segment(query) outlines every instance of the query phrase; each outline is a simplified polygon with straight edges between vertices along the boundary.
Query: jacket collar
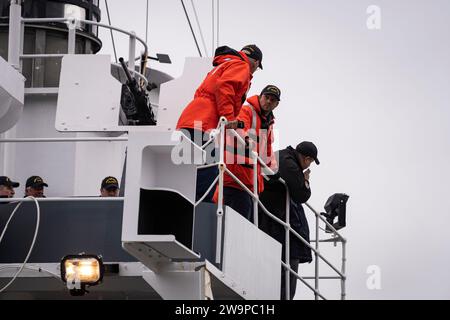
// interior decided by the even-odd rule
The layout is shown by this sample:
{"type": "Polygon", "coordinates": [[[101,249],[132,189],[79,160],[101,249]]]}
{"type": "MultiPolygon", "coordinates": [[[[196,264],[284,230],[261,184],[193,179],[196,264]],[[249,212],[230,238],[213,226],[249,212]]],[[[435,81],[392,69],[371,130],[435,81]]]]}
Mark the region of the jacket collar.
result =
{"type": "Polygon", "coordinates": [[[213,66],[216,66],[224,62],[231,60],[239,60],[237,59],[244,61],[248,64],[250,65],[250,63],[249,59],[245,53],[241,51],[237,51],[227,46],[223,46],[218,48],[217,47],[213,61],[213,66]]]}
{"type": "Polygon", "coordinates": [[[231,60],[240,60],[246,62],[248,67],[249,73],[249,79],[251,80],[253,79],[253,75],[250,71],[250,62],[246,54],[242,52],[239,52],[235,50],[228,47],[225,47],[225,49],[221,49],[221,52],[214,57],[213,62],[213,66],[215,67],[221,64],[231,60]]]}
{"type": "Polygon", "coordinates": [[[303,169],[300,164],[299,162],[299,158],[298,153],[293,147],[289,145],[286,149],[287,149],[290,154],[297,160],[296,162],[299,168],[299,169],[303,171],[303,169]]]}
{"type": "Polygon", "coordinates": [[[253,75],[250,71],[250,62],[246,54],[240,51],[239,54],[242,59],[247,63],[249,70],[249,75],[251,81],[253,79],[253,75]]]}

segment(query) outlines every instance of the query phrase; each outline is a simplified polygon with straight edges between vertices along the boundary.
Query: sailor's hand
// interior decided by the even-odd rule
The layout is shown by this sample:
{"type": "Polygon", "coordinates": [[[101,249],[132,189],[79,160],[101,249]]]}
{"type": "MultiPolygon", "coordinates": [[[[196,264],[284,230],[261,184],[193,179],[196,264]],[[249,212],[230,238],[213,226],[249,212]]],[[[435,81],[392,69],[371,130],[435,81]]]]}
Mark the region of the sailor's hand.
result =
{"type": "Polygon", "coordinates": [[[303,173],[304,175],[305,181],[306,179],[309,183],[310,175],[311,170],[309,169],[308,169],[303,173]]]}
{"type": "Polygon", "coordinates": [[[228,122],[228,124],[226,126],[227,129],[237,129],[238,127],[238,120],[236,120],[228,122]]]}

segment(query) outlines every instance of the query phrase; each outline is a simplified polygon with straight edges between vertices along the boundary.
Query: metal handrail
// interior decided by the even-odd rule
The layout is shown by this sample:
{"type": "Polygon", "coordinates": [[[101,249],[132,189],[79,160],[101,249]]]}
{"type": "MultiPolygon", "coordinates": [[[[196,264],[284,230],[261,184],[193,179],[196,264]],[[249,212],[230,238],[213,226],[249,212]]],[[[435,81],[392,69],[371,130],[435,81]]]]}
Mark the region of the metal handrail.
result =
{"type": "Polygon", "coordinates": [[[196,200],[194,207],[197,207],[206,197],[210,192],[214,186],[215,186],[219,179],[217,176],[216,178],[204,194],[197,202],[196,200]]]}
{"type": "MultiPolygon", "coordinates": [[[[321,259],[341,277],[341,279],[345,277],[344,273],[340,271],[335,267],[324,257],[319,253],[319,242],[316,241],[315,249],[302,237],[294,230],[290,227],[289,218],[289,210],[290,206],[289,191],[286,183],[283,179],[279,178],[277,179],[286,187],[286,222],[281,224],[284,226],[286,232],[285,241],[285,254],[286,266],[288,266],[291,271],[289,263],[290,259],[290,238],[289,234],[292,233],[314,252],[315,256],[315,290],[314,290],[316,301],[319,296],[318,292],[319,282],[319,258],[321,259]]],[[[336,235],[342,239],[342,243],[346,241],[337,231],[334,227],[330,224],[315,210],[310,205],[306,203],[309,209],[315,214],[316,222],[316,239],[319,239],[319,220],[324,221],[332,230],[336,235]]],[[[236,182],[248,193],[263,207],[257,196],[255,197],[251,194],[250,190],[243,185],[236,176],[227,170],[227,172],[233,179],[236,182]]],[[[261,164],[269,173],[274,174],[274,173],[257,154],[258,153],[252,150],[252,155],[256,157],[261,164]]],[[[245,141],[235,130],[231,130],[231,132],[241,144],[245,145],[245,141]]],[[[288,296],[289,290],[289,278],[286,271],[286,296],[288,296]]],[[[274,218],[273,214],[269,214],[269,217],[274,218]]],[[[268,211],[264,209],[266,215],[268,215],[268,211]]],[[[343,255],[343,266],[345,260],[343,255]]],[[[258,187],[255,185],[254,190],[258,187]]]]}
{"type": "MultiPolygon", "coordinates": [[[[76,22],[94,25],[110,29],[116,31],[120,32],[129,36],[136,38],[145,48],[144,53],[147,57],[148,53],[148,47],[145,41],[139,37],[135,35],[135,32],[130,32],[120,28],[105,24],[89,20],[78,19],[74,18],[23,18],[20,20],[24,23],[28,22],[31,23],[37,23],[60,22],[70,22],[76,25],[76,22]]],[[[134,62],[134,55],[132,59],[134,62]]]]}
{"type": "MultiPolygon", "coordinates": [[[[305,203],[310,210],[314,213],[316,220],[316,246],[314,247],[309,243],[290,226],[289,219],[289,212],[290,202],[289,191],[286,183],[281,177],[277,179],[286,187],[286,221],[283,221],[268,211],[259,199],[258,193],[253,192],[228,169],[224,160],[225,144],[224,146],[225,134],[225,127],[228,122],[224,117],[222,117],[217,128],[220,134],[214,133],[209,139],[201,148],[204,149],[207,145],[220,136],[220,158],[219,163],[210,164],[198,167],[219,166],[219,175],[213,182],[200,200],[195,203],[196,207],[209,193],[214,185],[219,181],[219,197],[217,214],[218,218],[218,228],[216,246],[216,262],[220,264],[221,249],[220,244],[223,214],[223,176],[226,172],[246,192],[253,198],[255,207],[261,207],[265,214],[285,228],[286,232],[285,246],[286,252],[285,251],[286,262],[282,261],[282,266],[286,271],[286,287],[286,296],[289,296],[290,289],[289,274],[291,273],[311,290],[313,291],[316,299],[320,298],[326,300],[324,296],[318,291],[318,279],[341,279],[341,299],[345,299],[345,282],[346,278],[345,273],[345,249],[346,239],[308,203],[305,203]],[[315,288],[308,283],[292,269],[289,264],[290,246],[290,235],[291,233],[315,253],[316,260],[315,271],[315,276],[310,279],[315,279],[315,288]],[[335,242],[342,242],[342,266],[340,271],[320,253],[319,248],[319,221],[323,221],[331,230],[336,237],[335,242]],[[336,277],[320,277],[318,266],[319,259],[323,260],[332,270],[339,275],[336,277]]],[[[251,153],[254,163],[259,162],[270,175],[275,174],[271,168],[260,158],[256,152],[252,150],[251,153]]],[[[241,144],[246,145],[245,141],[235,130],[229,129],[229,131],[241,144]]],[[[254,178],[254,191],[257,190],[257,180],[254,178]]],[[[253,223],[257,224],[256,218],[253,223]]]]}
{"type": "MultiPolygon", "coordinates": [[[[46,198],[36,198],[37,201],[42,202],[52,202],[75,201],[80,202],[83,201],[93,202],[108,201],[113,201],[117,202],[124,201],[124,197],[50,197],[46,198]]],[[[10,203],[29,202],[33,202],[34,200],[30,198],[0,198],[0,203],[4,203],[5,202],[10,203]]]]}
{"type": "Polygon", "coordinates": [[[0,139],[0,143],[31,143],[44,142],[42,143],[49,142],[113,142],[117,141],[119,142],[124,141],[128,141],[128,137],[73,137],[69,138],[14,138],[0,139]]]}
{"type": "MultiPolygon", "coordinates": [[[[285,215],[287,221],[283,221],[267,210],[260,200],[258,194],[253,192],[228,169],[224,160],[224,143],[222,143],[223,147],[221,150],[223,165],[223,172],[231,176],[252,198],[255,202],[255,207],[260,207],[266,215],[284,227],[287,231],[289,235],[291,233],[316,254],[316,262],[320,258],[340,276],[336,279],[341,279],[343,288],[345,284],[345,245],[346,241],[333,226],[308,204],[306,204],[311,211],[316,215],[316,218],[321,220],[335,233],[338,238],[328,240],[338,241],[343,243],[343,263],[341,271],[337,270],[317,249],[312,246],[289,225],[289,212],[285,215]]],[[[6,139],[1,139],[0,143],[5,143],[9,142],[13,143],[20,142],[76,142],[83,141],[87,142],[92,141],[127,141],[128,137],[86,137],[84,138],[28,138],[6,139]]],[[[71,200],[72,201],[123,201],[123,197],[108,198],[94,197],[70,197],[60,198],[56,197],[54,198],[40,198],[39,201],[48,202],[54,202],[71,200]]],[[[282,262],[282,266],[290,273],[286,272],[287,278],[286,288],[289,289],[289,273],[293,274],[313,291],[316,297],[323,297],[318,290],[317,285],[315,289],[305,283],[304,279],[294,272],[286,262],[282,262]]],[[[217,177],[210,186],[201,199],[196,202],[194,206],[198,206],[220,179],[217,177]]],[[[9,198],[5,199],[0,199],[0,202],[24,202],[32,200],[25,198],[9,198]]],[[[285,244],[287,261],[288,263],[290,245],[289,240],[289,236],[287,236],[285,244]]],[[[256,158],[265,166],[269,173],[273,174],[273,171],[262,161],[260,157],[256,158]]],[[[286,189],[287,200],[286,201],[286,209],[289,211],[289,193],[286,189]]],[[[316,270],[314,279],[318,282],[318,279],[322,279],[316,270]]],[[[279,177],[280,182],[287,187],[286,181],[279,177]]],[[[341,297],[344,299],[346,289],[342,289],[341,297]]],[[[316,239],[310,242],[321,242],[316,233],[316,239]]],[[[211,164],[200,167],[208,167],[218,165],[216,164],[211,164]]],[[[234,130],[229,130],[234,134],[241,138],[234,130]]],[[[220,217],[223,217],[223,208],[220,217]]],[[[220,240],[217,244],[220,246],[220,240]]],[[[220,248],[218,252],[222,252],[220,248]]],[[[221,133],[225,131],[221,130],[221,133]]]]}
{"type": "MultiPolygon", "coordinates": [[[[127,31],[123,29],[94,21],[74,18],[20,18],[20,22],[22,26],[26,23],[49,23],[54,22],[69,23],[75,26],[81,23],[98,26],[119,32],[129,36],[129,52],[128,67],[133,74],[143,80],[146,86],[148,85],[148,81],[145,76],[139,72],[136,72],[134,67],[135,59],[135,43],[137,39],[144,47],[144,52],[143,56],[148,57],[148,47],[145,41],[139,37],[133,32],[127,31]]],[[[68,31],[69,35],[68,40],[68,54],[74,54],[75,52],[76,29],[69,26],[68,31]]],[[[62,57],[66,54],[23,54],[22,51],[19,55],[19,59],[30,58],[55,58],[62,57]]],[[[21,38],[23,35],[24,30],[21,26],[21,38]]]]}
{"type": "MultiPolygon", "coordinates": [[[[316,295],[324,300],[327,300],[317,289],[312,287],[308,282],[306,282],[305,278],[302,277],[298,275],[295,271],[291,269],[289,265],[282,261],[282,266],[288,271],[292,274],[306,286],[311,290],[313,291],[315,295],[316,295]]],[[[314,278],[316,278],[315,276],[314,278]]]]}
{"type": "MultiPolygon", "coordinates": [[[[305,204],[314,214],[316,216],[326,224],[332,231],[332,233],[339,237],[342,241],[346,241],[346,239],[335,229],[333,225],[332,225],[324,218],[310,205],[306,202],[305,204]]],[[[270,176],[275,174],[271,168],[267,166],[263,160],[259,157],[258,156],[258,160],[265,170],[269,172],[270,176]]],[[[284,185],[287,186],[286,182],[285,182],[281,177],[277,179],[284,185]]]]}
{"type": "Polygon", "coordinates": [[[347,242],[347,240],[336,230],[332,224],[331,224],[310,205],[307,203],[304,204],[314,213],[316,217],[326,224],[331,230],[333,234],[334,234],[340,239],[339,241],[343,242],[347,242]]]}
{"type": "MultiPolygon", "coordinates": [[[[268,211],[259,199],[258,198],[258,203],[265,213],[267,215],[274,220],[286,228],[287,227],[289,227],[290,231],[294,235],[301,241],[309,248],[314,252],[318,254],[318,258],[319,257],[326,263],[338,274],[342,277],[346,276],[343,274],[332,265],[327,259],[323,257],[323,255],[312,246],[300,235],[293,229],[291,228],[289,224],[283,221],[268,211]]],[[[240,184],[240,185],[245,187],[243,184],[241,185],[242,182],[235,180],[238,179],[234,174],[227,170],[227,172],[234,180],[240,184]]]]}
{"type": "MultiPolygon", "coordinates": [[[[257,166],[258,162],[267,169],[273,172],[258,155],[258,153],[252,150],[251,155],[254,161],[254,191],[252,192],[233,174],[227,168],[224,159],[225,127],[228,121],[222,117],[219,122],[220,146],[219,175],[202,198],[195,205],[197,206],[219,180],[219,204],[217,212],[218,221],[217,232],[216,262],[220,262],[221,254],[221,238],[223,214],[223,200],[224,172],[228,174],[254,199],[254,223],[258,226],[258,205],[263,209],[264,213],[284,227],[286,232],[285,244],[285,257],[286,263],[282,261],[282,265],[286,271],[286,292],[288,297],[290,291],[289,273],[293,274],[314,292],[316,299],[319,297],[325,299],[318,289],[318,257],[326,263],[341,277],[341,298],[345,299],[345,267],[346,241],[331,224],[322,217],[306,202],[306,206],[316,215],[316,244],[315,249],[290,226],[289,219],[290,198],[286,183],[281,178],[277,179],[286,187],[286,222],[279,219],[268,211],[261,202],[257,190],[257,166]],[[291,232],[316,254],[315,289],[310,285],[289,266],[290,242],[290,236],[291,232]],[[342,242],[342,270],[338,270],[325,258],[319,253],[319,237],[318,229],[319,219],[324,222],[342,242]]],[[[75,54],[76,30],[75,26],[79,23],[94,25],[123,33],[129,36],[129,52],[128,67],[133,74],[138,76],[147,84],[148,82],[144,75],[135,71],[135,45],[137,39],[145,48],[143,56],[148,57],[148,48],[146,43],[134,33],[109,25],[99,23],[94,21],[71,18],[21,18],[20,13],[20,4],[15,4],[10,11],[10,36],[9,53],[8,59],[13,66],[18,67],[20,59],[31,58],[42,58],[63,57],[65,54],[23,54],[24,27],[25,23],[69,22],[68,31],[68,54],[75,54]],[[13,35],[19,35],[18,39],[13,35]]],[[[126,138],[105,139],[75,138],[54,138],[28,139],[4,139],[0,142],[40,142],[85,141],[126,141],[126,138]]],[[[54,201],[123,201],[124,197],[110,198],[92,198],[74,197],[72,198],[40,198],[39,201],[47,202],[54,201]]],[[[20,198],[11,198],[7,199],[0,199],[0,202],[22,202],[31,200],[20,198]]],[[[245,145],[245,141],[239,136],[235,130],[230,131],[237,137],[239,142],[245,145]]],[[[217,139],[219,135],[212,135],[211,140],[217,139]]],[[[203,147],[208,144],[209,140],[203,147]]]]}

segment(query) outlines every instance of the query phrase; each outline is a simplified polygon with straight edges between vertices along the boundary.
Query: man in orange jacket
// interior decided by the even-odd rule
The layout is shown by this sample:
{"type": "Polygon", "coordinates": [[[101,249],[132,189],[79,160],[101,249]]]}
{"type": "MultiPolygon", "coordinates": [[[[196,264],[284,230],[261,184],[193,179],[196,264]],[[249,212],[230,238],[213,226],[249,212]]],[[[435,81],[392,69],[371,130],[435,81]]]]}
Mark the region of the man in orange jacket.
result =
{"type": "MultiPolygon", "coordinates": [[[[247,148],[243,148],[236,143],[230,134],[227,134],[227,142],[225,156],[226,167],[249,189],[253,192],[254,188],[253,165],[253,161],[251,157],[250,150],[257,152],[260,158],[264,161],[266,165],[273,168],[277,166],[272,147],[274,118],[273,111],[279,104],[281,93],[280,89],[273,85],[269,85],[264,88],[259,96],[256,95],[251,97],[247,100],[248,104],[243,106],[239,114],[237,119],[245,124],[243,130],[238,129],[238,132],[249,142],[247,148]]],[[[251,196],[229,175],[225,172],[224,179],[224,204],[232,208],[251,221],[253,221],[253,201],[251,196]]],[[[258,162],[257,168],[258,180],[258,193],[262,192],[264,188],[264,179],[261,173],[261,166],[258,162]]],[[[215,200],[217,199],[217,191],[216,193],[215,200]]]]}
{"type": "MultiPolygon", "coordinates": [[[[224,116],[229,121],[228,128],[237,128],[238,122],[236,118],[246,97],[253,74],[258,68],[262,68],[261,64],[263,55],[260,49],[255,45],[247,45],[239,52],[226,46],[217,48],[213,62],[214,67],[207,75],[196,91],[193,99],[184,109],[177,123],[177,130],[181,130],[199,146],[203,145],[209,138],[209,132],[217,127],[220,117],[224,116]]],[[[203,196],[217,175],[219,170],[215,167],[203,169],[198,171],[197,176],[197,199],[203,196]]],[[[212,191],[205,199],[205,201],[211,201],[212,191]]],[[[214,154],[207,160],[211,164],[214,160],[214,154]]]]}

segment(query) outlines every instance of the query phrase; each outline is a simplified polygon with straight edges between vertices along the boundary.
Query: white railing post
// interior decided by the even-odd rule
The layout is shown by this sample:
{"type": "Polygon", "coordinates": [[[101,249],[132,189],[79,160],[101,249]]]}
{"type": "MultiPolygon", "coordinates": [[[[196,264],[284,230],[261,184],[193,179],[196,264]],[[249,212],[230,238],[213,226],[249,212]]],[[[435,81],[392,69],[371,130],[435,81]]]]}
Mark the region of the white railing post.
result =
{"type": "Polygon", "coordinates": [[[220,134],[219,153],[220,157],[219,164],[218,169],[219,167],[219,179],[218,202],[217,216],[216,249],[216,263],[221,263],[221,255],[222,229],[223,215],[224,211],[223,206],[224,195],[223,197],[224,179],[224,173],[226,168],[224,156],[225,148],[225,130],[226,120],[223,116],[220,120],[220,134]]]}
{"type": "MultiPolygon", "coordinates": [[[[255,197],[253,200],[254,207],[253,208],[254,223],[257,227],[259,226],[258,215],[258,198],[259,200],[258,193],[258,174],[257,170],[258,166],[258,155],[256,152],[252,152],[253,168],[253,193],[255,197]]],[[[251,142],[252,144],[255,142],[251,142]]]]}
{"type": "MultiPolygon", "coordinates": [[[[342,245],[342,262],[341,273],[345,276],[346,268],[346,240],[343,240],[341,241],[342,245]]],[[[346,281],[345,277],[343,277],[341,277],[341,300],[345,300],[346,298],[346,281]]]]}
{"type": "Polygon", "coordinates": [[[24,42],[25,34],[25,25],[22,21],[22,18],[21,20],[20,27],[20,47],[19,56],[20,73],[22,73],[23,69],[23,61],[20,57],[22,55],[23,55],[24,42]]]}
{"type": "Polygon", "coordinates": [[[71,18],[73,19],[68,20],[67,24],[68,28],[68,54],[75,54],[76,33],[76,27],[77,21],[75,18],[71,18]]]}
{"type": "Polygon", "coordinates": [[[129,42],[129,52],[128,67],[134,78],[135,72],[135,52],[136,40],[136,36],[135,32],[131,31],[130,33],[129,42]]]}
{"type": "Polygon", "coordinates": [[[318,293],[319,289],[319,218],[318,214],[315,214],[315,235],[317,242],[316,240],[315,250],[316,248],[315,255],[315,300],[319,299],[318,293]]]}
{"type": "Polygon", "coordinates": [[[8,48],[8,61],[16,70],[20,71],[20,63],[21,37],[22,24],[21,19],[21,0],[11,0],[10,5],[9,25],[8,48]]]}
{"type": "Polygon", "coordinates": [[[291,267],[290,262],[290,211],[290,201],[289,190],[287,186],[287,184],[285,184],[286,194],[286,214],[285,221],[287,225],[285,227],[285,244],[286,242],[285,251],[285,258],[288,269],[285,268],[285,281],[286,297],[285,295],[286,300],[290,300],[290,271],[291,267]]]}

